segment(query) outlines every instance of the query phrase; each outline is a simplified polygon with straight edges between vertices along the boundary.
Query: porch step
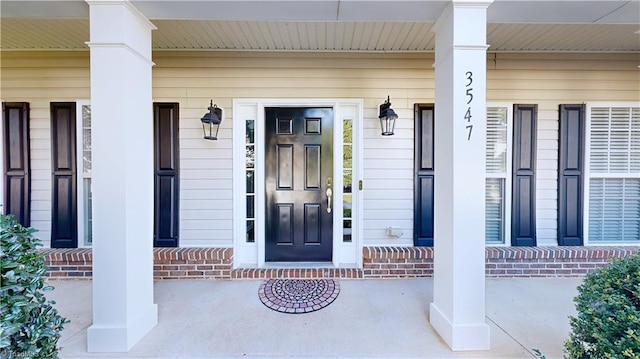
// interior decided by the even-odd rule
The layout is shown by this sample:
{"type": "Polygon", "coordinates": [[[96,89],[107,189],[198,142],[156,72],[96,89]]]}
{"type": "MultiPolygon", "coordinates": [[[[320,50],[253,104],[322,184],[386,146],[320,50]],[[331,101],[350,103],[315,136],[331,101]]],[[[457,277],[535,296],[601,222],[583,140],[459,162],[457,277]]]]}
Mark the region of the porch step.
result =
{"type": "Polygon", "coordinates": [[[236,269],[231,271],[231,279],[258,279],[281,278],[320,278],[343,279],[360,279],[364,278],[364,273],[362,269],[352,268],[272,268],[252,269],[236,269]]]}

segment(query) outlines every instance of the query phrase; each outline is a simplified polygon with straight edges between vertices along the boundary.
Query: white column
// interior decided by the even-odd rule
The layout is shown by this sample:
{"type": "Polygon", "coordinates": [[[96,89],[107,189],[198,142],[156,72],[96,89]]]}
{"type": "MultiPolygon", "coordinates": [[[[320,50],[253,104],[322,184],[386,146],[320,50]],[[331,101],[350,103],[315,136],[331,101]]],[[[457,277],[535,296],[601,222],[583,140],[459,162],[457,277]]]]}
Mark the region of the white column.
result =
{"type": "Polygon", "coordinates": [[[127,1],[87,0],[90,7],[91,100],[92,114],[92,184],[93,206],[93,324],[87,329],[88,351],[93,352],[127,352],[157,324],[157,305],[153,303],[153,250],[152,246],[154,202],[153,157],[151,30],[156,28],[127,1]]]}
{"type": "Polygon", "coordinates": [[[489,327],[485,321],[485,160],[486,106],[486,11],[492,0],[453,0],[439,18],[433,29],[436,33],[435,64],[435,167],[438,173],[435,177],[434,242],[434,301],[430,307],[430,323],[453,350],[488,350],[490,345],[489,327]]]}

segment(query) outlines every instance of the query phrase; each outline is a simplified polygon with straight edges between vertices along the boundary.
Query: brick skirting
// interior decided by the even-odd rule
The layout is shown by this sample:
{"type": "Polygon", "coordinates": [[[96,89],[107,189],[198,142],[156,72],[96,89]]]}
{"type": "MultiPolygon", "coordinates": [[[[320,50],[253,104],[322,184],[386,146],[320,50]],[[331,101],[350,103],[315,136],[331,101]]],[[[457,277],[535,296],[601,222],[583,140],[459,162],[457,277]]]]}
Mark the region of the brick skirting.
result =
{"type": "Polygon", "coordinates": [[[434,252],[432,247],[363,247],[363,270],[365,278],[399,278],[422,277],[433,277],[433,254],[434,252]]]}
{"type": "MultiPolygon", "coordinates": [[[[363,252],[363,269],[346,268],[236,269],[232,270],[233,252],[232,248],[154,248],[154,279],[244,279],[277,278],[396,278],[429,277],[433,276],[433,248],[425,247],[364,247],[363,252]]],[[[614,258],[621,258],[640,251],[640,247],[486,247],[486,277],[548,277],[583,276],[597,268],[604,267],[614,258]]],[[[82,249],[42,249],[48,269],[47,276],[57,279],[90,279],[92,275],[92,248],[82,249]]]]}
{"type": "MultiPolygon", "coordinates": [[[[612,259],[625,257],[639,251],[640,247],[487,247],[485,257],[485,269],[486,277],[552,277],[583,276],[595,269],[606,266],[612,259]]],[[[427,247],[364,247],[363,252],[363,269],[365,278],[388,278],[429,277],[433,276],[433,248],[427,247]]]]}

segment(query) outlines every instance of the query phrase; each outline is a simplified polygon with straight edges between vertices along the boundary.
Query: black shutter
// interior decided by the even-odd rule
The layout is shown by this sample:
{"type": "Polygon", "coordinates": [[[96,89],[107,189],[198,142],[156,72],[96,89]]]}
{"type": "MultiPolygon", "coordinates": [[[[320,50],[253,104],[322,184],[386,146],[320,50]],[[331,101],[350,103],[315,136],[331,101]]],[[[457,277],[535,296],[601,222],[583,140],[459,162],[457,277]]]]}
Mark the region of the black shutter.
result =
{"type": "Polygon", "coordinates": [[[177,247],[179,232],[179,174],[178,135],[179,107],[178,103],[154,103],[154,179],[155,195],[154,204],[154,247],[177,247]]]}
{"type": "Polygon", "coordinates": [[[514,105],[514,128],[513,171],[512,216],[512,232],[511,245],[516,246],[536,246],[536,240],[535,188],[536,144],[537,118],[537,105],[514,105]]]}
{"type": "Polygon", "coordinates": [[[414,157],[415,161],[414,166],[414,246],[433,246],[434,240],[433,236],[434,218],[434,105],[427,105],[415,104],[414,109],[415,133],[414,157]]]}
{"type": "Polygon", "coordinates": [[[30,226],[30,159],[29,124],[29,104],[25,102],[17,103],[3,103],[3,130],[4,176],[4,213],[13,215],[17,222],[26,227],[30,226]]]}
{"type": "Polygon", "coordinates": [[[583,244],[583,175],[584,123],[584,105],[560,105],[559,111],[560,113],[558,185],[558,244],[564,246],[579,246],[583,244]]]}
{"type": "Polygon", "coordinates": [[[77,248],[77,189],[76,166],[76,103],[51,103],[51,129],[52,151],[52,223],[51,244],[52,248],[77,248]]]}

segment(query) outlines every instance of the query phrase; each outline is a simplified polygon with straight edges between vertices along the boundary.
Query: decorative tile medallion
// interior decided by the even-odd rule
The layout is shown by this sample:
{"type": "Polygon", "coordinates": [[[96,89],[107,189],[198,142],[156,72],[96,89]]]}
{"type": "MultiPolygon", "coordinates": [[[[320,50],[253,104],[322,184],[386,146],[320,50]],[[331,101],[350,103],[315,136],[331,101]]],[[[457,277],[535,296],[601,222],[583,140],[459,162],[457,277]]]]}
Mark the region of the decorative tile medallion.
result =
{"type": "Polygon", "coordinates": [[[259,291],[259,297],[263,304],[269,308],[278,312],[294,314],[305,313],[316,311],[325,307],[332,303],[337,297],[340,290],[339,283],[331,279],[269,279],[261,284],[259,291]]]}

